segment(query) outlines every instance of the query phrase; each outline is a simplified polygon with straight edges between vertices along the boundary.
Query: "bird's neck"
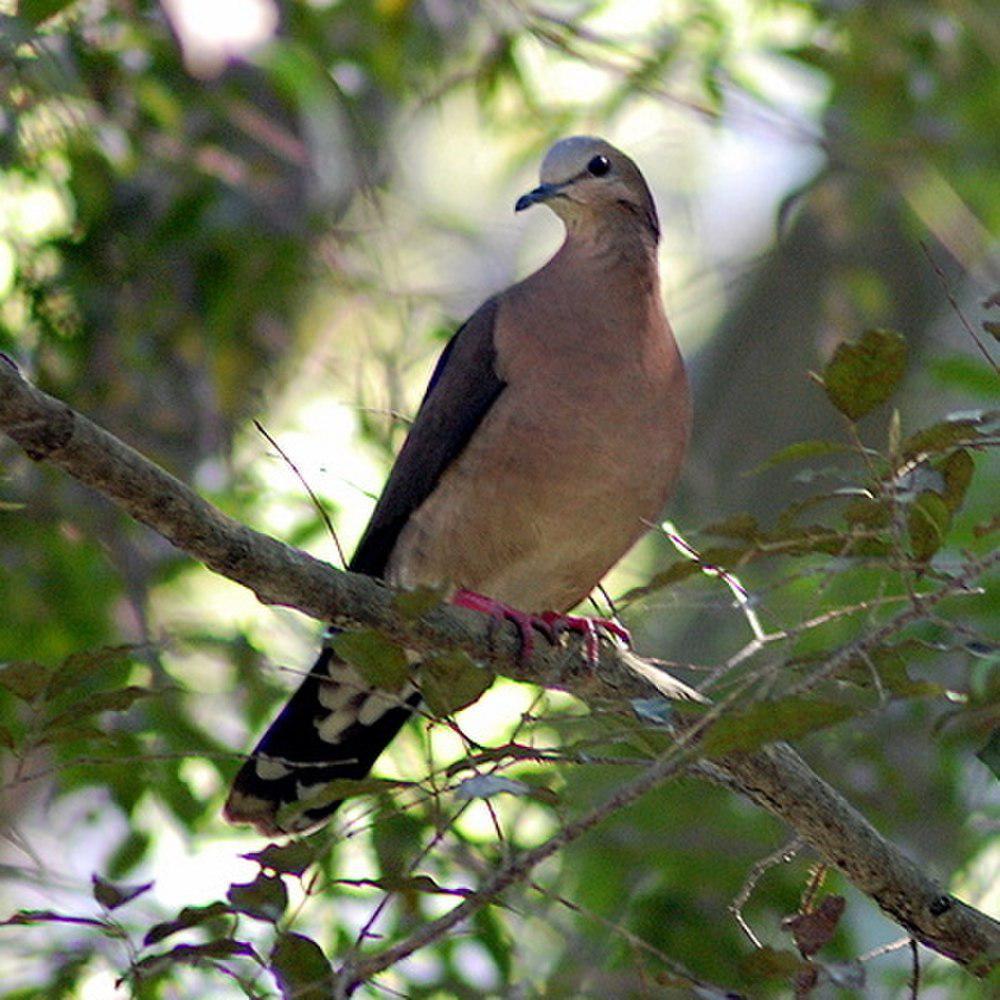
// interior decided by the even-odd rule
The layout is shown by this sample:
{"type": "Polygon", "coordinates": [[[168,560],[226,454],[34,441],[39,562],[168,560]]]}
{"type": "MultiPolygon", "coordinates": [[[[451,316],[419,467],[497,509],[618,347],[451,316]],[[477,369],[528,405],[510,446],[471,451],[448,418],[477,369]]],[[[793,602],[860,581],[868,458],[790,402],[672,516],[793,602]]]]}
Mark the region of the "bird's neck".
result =
{"type": "Polygon", "coordinates": [[[597,223],[590,225],[581,222],[567,228],[566,238],[556,257],[563,258],[560,262],[582,276],[598,274],[605,278],[620,277],[637,283],[645,289],[657,288],[659,284],[657,246],[653,234],[640,225],[616,226],[597,223]]]}

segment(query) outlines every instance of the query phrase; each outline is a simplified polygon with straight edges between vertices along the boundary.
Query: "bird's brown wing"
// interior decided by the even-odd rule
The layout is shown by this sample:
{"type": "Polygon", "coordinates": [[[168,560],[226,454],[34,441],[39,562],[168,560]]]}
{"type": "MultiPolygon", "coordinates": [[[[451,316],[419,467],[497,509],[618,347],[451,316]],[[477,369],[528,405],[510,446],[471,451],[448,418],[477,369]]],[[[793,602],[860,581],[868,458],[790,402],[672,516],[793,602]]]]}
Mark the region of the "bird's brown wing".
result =
{"type": "MultiPolygon", "coordinates": [[[[331,816],[340,802],[323,800],[310,808],[308,798],[333,780],[362,778],[412,713],[420,695],[412,684],[394,695],[379,692],[327,647],[237,774],[225,810],[231,822],[251,822],[266,836],[306,829],[331,816]]],[[[449,341],[437,364],[416,417],[349,567],[356,572],[382,577],[397,540],[409,517],[431,495],[445,469],[456,459],[505,387],[495,369],[494,325],[498,306],[493,298],[482,305],[449,341]]]]}
{"type": "Polygon", "coordinates": [[[416,416],[367,527],[347,568],[353,571],[382,578],[399,535],[409,518],[432,493],[445,470],[458,457],[481,422],[503,391],[505,384],[497,373],[494,330],[498,305],[494,297],[482,305],[453,336],[440,356],[416,416]]]}

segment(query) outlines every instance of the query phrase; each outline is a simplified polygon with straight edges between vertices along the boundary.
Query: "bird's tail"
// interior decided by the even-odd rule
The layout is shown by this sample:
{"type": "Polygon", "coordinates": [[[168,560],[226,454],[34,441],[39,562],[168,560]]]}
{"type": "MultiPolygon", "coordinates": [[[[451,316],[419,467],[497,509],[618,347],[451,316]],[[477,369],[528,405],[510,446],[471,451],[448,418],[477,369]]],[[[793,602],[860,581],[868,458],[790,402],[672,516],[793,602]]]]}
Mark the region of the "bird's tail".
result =
{"type": "Polygon", "coordinates": [[[332,780],[364,778],[410,716],[421,698],[415,687],[408,684],[397,694],[374,688],[329,648],[324,649],[310,672],[257,745],[235,778],[223,812],[230,822],[252,824],[264,835],[271,836],[302,831],[327,819],[339,806],[341,800],[327,801],[322,791],[332,780]],[[307,803],[314,798],[318,804],[312,808],[307,803]]]}

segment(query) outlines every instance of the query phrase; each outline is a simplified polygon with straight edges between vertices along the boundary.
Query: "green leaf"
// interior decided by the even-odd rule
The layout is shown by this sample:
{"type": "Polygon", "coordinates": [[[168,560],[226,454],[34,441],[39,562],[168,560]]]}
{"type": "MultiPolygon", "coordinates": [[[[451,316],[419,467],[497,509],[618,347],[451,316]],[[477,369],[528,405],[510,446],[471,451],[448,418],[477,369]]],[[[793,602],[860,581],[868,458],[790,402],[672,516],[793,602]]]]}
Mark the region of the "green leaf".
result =
{"type": "Polygon", "coordinates": [[[45,690],[54,671],[49,667],[34,661],[10,661],[0,665],[0,686],[9,691],[20,699],[30,702],[45,690]]]}
{"type": "Polygon", "coordinates": [[[114,741],[111,736],[94,725],[84,724],[75,725],[65,719],[58,725],[46,727],[43,733],[36,737],[37,745],[57,745],[81,742],[94,743],[106,743],[114,741]]]}
{"type": "Polygon", "coordinates": [[[77,0],[21,0],[18,10],[19,15],[34,26],[38,25],[66,9],[77,0]]]}
{"type": "Polygon", "coordinates": [[[793,443],[783,448],[744,475],[751,476],[759,474],[785,462],[796,461],[841,452],[849,452],[853,451],[852,447],[840,443],[823,440],[808,440],[793,443]]]}
{"type": "Polygon", "coordinates": [[[297,39],[278,37],[256,57],[279,88],[302,110],[307,110],[319,120],[335,120],[339,97],[337,89],[318,53],[314,52],[297,39]]]}
{"type": "Polygon", "coordinates": [[[980,538],[986,537],[1000,530],[1000,513],[994,515],[986,521],[980,522],[973,527],[973,537],[980,538]]]}
{"type": "Polygon", "coordinates": [[[822,380],[828,396],[835,407],[853,421],[857,421],[890,397],[904,374],[907,350],[906,339],[896,332],[882,329],[874,329],[865,332],[858,341],[840,343],[823,372],[822,380]]]}
{"type": "Polygon", "coordinates": [[[133,869],[147,854],[152,842],[151,834],[142,830],[132,829],[114,851],[107,863],[107,869],[110,875],[117,878],[133,869]]]}
{"type": "Polygon", "coordinates": [[[183,101],[179,94],[171,91],[164,81],[155,77],[151,74],[146,74],[134,80],[134,94],[137,103],[145,114],[154,121],[159,128],[166,132],[180,132],[184,124],[184,112],[183,101]]]}
{"type": "Polygon", "coordinates": [[[926,562],[934,555],[945,541],[951,521],[951,512],[945,500],[937,493],[929,491],[920,494],[916,500],[909,508],[907,522],[913,556],[917,561],[926,562]]]}
{"type": "Polygon", "coordinates": [[[775,949],[769,945],[755,950],[740,961],[740,970],[751,982],[775,978],[785,979],[809,966],[800,956],[787,949],[775,949]]]}
{"type": "Polygon", "coordinates": [[[711,523],[702,530],[705,534],[742,540],[752,542],[760,535],[759,525],[757,519],[748,513],[738,513],[722,521],[711,523]]]}
{"type": "Polygon", "coordinates": [[[221,917],[231,915],[233,911],[228,905],[220,901],[216,901],[208,904],[197,906],[190,906],[183,908],[174,920],[159,923],[153,926],[146,934],[143,941],[145,947],[156,943],[179,931],[198,926],[221,917]]]}
{"type": "Polygon", "coordinates": [[[844,520],[849,524],[872,529],[886,527],[892,522],[893,505],[888,499],[882,498],[875,499],[869,498],[863,498],[849,504],[843,511],[844,520]]]}
{"type": "Polygon", "coordinates": [[[545,752],[536,748],[513,743],[509,743],[498,747],[487,748],[481,751],[461,758],[452,763],[446,770],[447,776],[452,777],[471,767],[481,767],[491,763],[527,760],[537,763],[545,758],[545,752]]]}
{"type": "Polygon", "coordinates": [[[961,507],[975,470],[975,463],[969,452],[964,449],[959,449],[937,464],[936,468],[944,480],[944,491],[943,498],[952,515],[961,507]]]}
{"type": "Polygon", "coordinates": [[[246,859],[254,861],[264,869],[268,869],[278,874],[287,874],[299,877],[317,858],[319,854],[327,845],[328,836],[322,832],[311,837],[295,839],[283,844],[269,844],[260,851],[241,855],[246,859]]]}
{"type": "Polygon", "coordinates": [[[101,713],[106,711],[119,712],[127,710],[136,701],[142,698],[151,696],[156,693],[151,689],[139,686],[131,685],[126,687],[110,691],[98,692],[79,699],[73,708],[54,716],[45,723],[45,730],[58,729],[75,722],[87,716],[101,713]]]}
{"type": "Polygon", "coordinates": [[[976,752],[975,756],[991,770],[995,778],[1000,779],[1000,727],[996,727],[992,732],[989,738],[982,748],[976,752]]]}
{"type": "Polygon", "coordinates": [[[386,691],[399,691],[410,677],[410,667],[404,650],[375,630],[365,629],[338,633],[333,639],[331,645],[338,655],[357,669],[370,684],[386,691]]]}
{"type": "Polygon", "coordinates": [[[745,751],[779,739],[792,739],[838,723],[856,714],[856,708],[840,702],[793,697],[774,701],[757,702],[742,710],[730,712],[723,716],[707,730],[701,746],[707,756],[718,756],[736,750],[745,751]]]}
{"type": "Polygon", "coordinates": [[[29,925],[40,923],[63,923],[96,927],[110,933],[114,928],[106,921],[101,919],[59,914],[53,911],[45,910],[23,910],[0,922],[0,926],[29,925]]]}
{"type": "Polygon", "coordinates": [[[419,874],[414,876],[397,874],[376,879],[364,880],[364,885],[373,887],[388,892],[410,895],[418,893],[455,895],[462,896],[471,894],[471,890],[461,888],[451,889],[442,886],[429,876],[425,874],[419,874]]]}
{"type": "MultiPolygon", "coordinates": [[[[758,542],[763,555],[804,555],[819,553],[837,556],[852,552],[850,545],[853,536],[822,524],[814,524],[797,527],[784,524],[781,530],[765,533],[758,542]]],[[[711,551],[703,554],[705,561],[715,563],[715,559],[710,559],[711,551]]]]}
{"type": "MultiPolygon", "coordinates": [[[[511,981],[513,966],[512,956],[516,953],[512,941],[495,910],[490,907],[483,907],[475,914],[472,921],[476,929],[476,939],[488,952],[499,970],[504,986],[511,981]]],[[[512,991],[502,990],[499,995],[512,995],[512,991]]]]}
{"type": "Polygon", "coordinates": [[[281,992],[282,1000],[329,1000],[333,993],[333,976],[330,963],[317,943],[304,935],[292,932],[285,932],[279,936],[270,955],[269,966],[281,992]]]}
{"type": "Polygon", "coordinates": [[[1000,383],[994,370],[984,361],[969,355],[955,355],[955,356],[931,360],[930,365],[932,373],[941,384],[964,391],[984,401],[995,401],[1000,395],[1000,383]]]}
{"type": "Polygon", "coordinates": [[[914,640],[905,640],[896,644],[880,646],[870,651],[867,658],[852,657],[839,674],[842,679],[869,689],[874,685],[873,670],[883,689],[895,698],[937,697],[945,694],[945,688],[931,681],[912,679],[908,669],[911,661],[920,654],[928,652],[926,647],[914,640]]]}
{"type": "Polygon", "coordinates": [[[200,944],[182,944],[174,946],[169,952],[146,957],[132,967],[133,974],[139,979],[156,974],[173,964],[200,965],[209,962],[220,961],[240,956],[249,957],[263,966],[263,963],[250,943],[230,938],[220,938],[200,944]]]}
{"type": "Polygon", "coordinates": [[[150,882],[133,885],[117,885],[100,877],[95,872],[92,876],[92,890],[94,898],[101,906],[110,911],[115,909],[133,900],[151,889],[154,883],[150,882]]]}
{"type": "Polygon", "coordinates": [[[667,569],[657,573],[645,584],[631,589],[622,596],[619,603],[630,603],[700,572],[700,566],[696,561],[684,559],[673,562],[667,569]]]}
{"type": "Polygon", "coordinates": [[[899,408],[893,407],[889,424],[888,439],[887,443],[889,456],[895,458],[899,456],[902,437],[902,426],[899,408]]]}
{"type": "Polygon", "coordinates": [[[426,827],[423,821],[416,818],[410,813],[391,808],[380,809],[379,818],[372,831],[372,844],[374,848],[378,867],[384,876],[404,877],[410,872],[414,856],[421,848],[425,839],[426,827]]]}
{"type": "Polygon", "coordinates": [[[423,662],[420,669],[420,686],[422,694],[433,714],[444,717],[475,702],[491,685],[494,679],[492,672],[476,665],[467,654],[458,651],[434,655],[423,662]]]}
{"type": "Polygon", "coordinates": [[[244,884],[237,883],[231,884],[227,893],[227,898],[234,909],[257,919],[274,923],[281,917],[287,907],[288,899],[287,890],[281,877],[268,875],[260,872],[252,882],[244,884]]]}
{"type": "Polygon", "coordinates": [[[401,591],[394,596],[393,605],[404,618],[412,620],[418,618],[442,604],[447,593],[447,588],[419,587],[412,590],[401,591]]]}
{"type": "Polygon", "coordinates": [[[904,459],[909,460],[948,451],[960,445],[973,445],[984,436],[993,433],[1000,418],[1000,410],[978,410],[955,415],[918,431],[903,442],[901,451],[904,459]]]}
{"type": "Polygon", "coordinates": [[[67,656],[53,673],[48,693],[51,698],[62,692],[72,683],[95,674],[106,674],[110,669],[125,663],[135,655],[137,651],[147,648],[136,644],[122,644],[81,650],[67,656]]]}

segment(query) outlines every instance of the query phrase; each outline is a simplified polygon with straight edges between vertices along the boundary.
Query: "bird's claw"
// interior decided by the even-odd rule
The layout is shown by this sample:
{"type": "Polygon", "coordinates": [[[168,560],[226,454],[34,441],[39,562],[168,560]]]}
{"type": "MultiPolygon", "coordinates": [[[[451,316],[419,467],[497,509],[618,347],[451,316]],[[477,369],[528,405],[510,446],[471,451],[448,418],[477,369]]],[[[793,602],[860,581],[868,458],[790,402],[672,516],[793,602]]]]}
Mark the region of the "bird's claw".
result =
{"type": "Polygon", "coordinates": [[[617,622],[610,619],[561,614],[554,612],[545,612],[540,617],[557,635],[568,630],[583,635],[587,662],[590,666],[595,667],[599,660],[599,649],[600,629],[624,643],[625,647],[631,646],[631,633],[617,622]]]}
{"type": "Polygon", "coordinates": [[[563,632],[574,632],[583,635],[587,662],[593,668],[599,663],[599,638],[602,630],[627,646],[631,646],[631,636],[628,630],[613,620],[563,614],[550,611],[538,615],[526,613],[487,596],[462,588],[453,595],[452,604],[489,614],[496,622],[511,621],[518,627],[521,643],[520,657],[524,659],[530,658],[534,650],[534,629],[540,631],[550,643],[555,644],[563,632]]]}
{"type": "Polygon", "coordinates": [[[452,597],[453,604],[490,615],[496,622],[511,621],[518,629],[521,643],[520,656],[523,660],[530,658],[534,650],[534,629],[540,630],[553,645],[557,640],[556,630],[542,617],[523,612],[504,603],[461,587],[452,597]]]}

